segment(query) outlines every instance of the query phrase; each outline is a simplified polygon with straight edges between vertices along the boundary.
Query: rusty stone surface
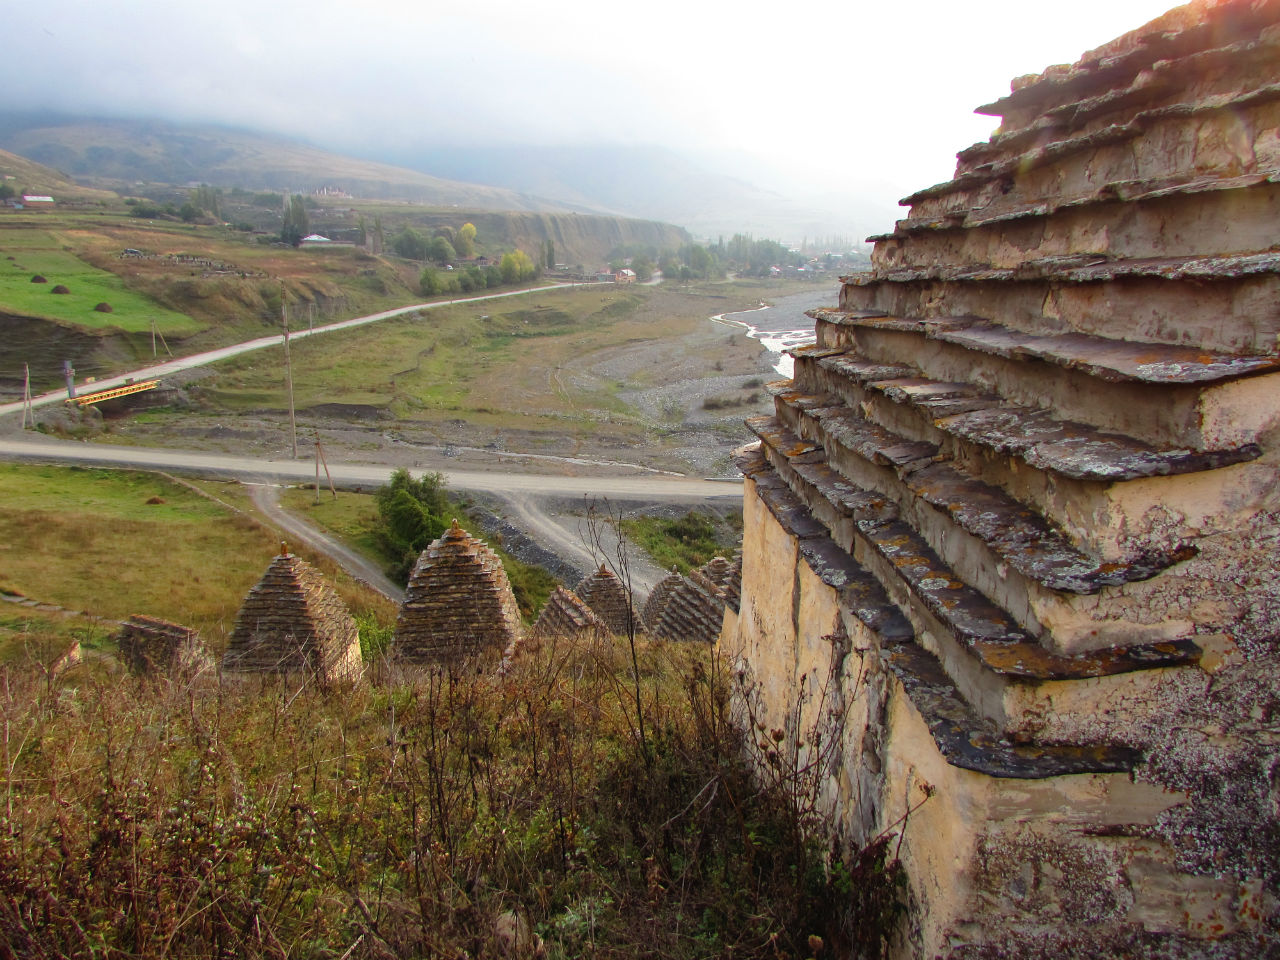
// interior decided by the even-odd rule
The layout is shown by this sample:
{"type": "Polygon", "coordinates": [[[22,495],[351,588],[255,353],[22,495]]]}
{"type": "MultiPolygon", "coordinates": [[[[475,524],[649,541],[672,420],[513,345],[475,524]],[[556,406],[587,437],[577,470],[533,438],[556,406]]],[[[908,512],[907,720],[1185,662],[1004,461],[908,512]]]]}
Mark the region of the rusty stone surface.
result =
{"type": "Polygon", "coordinates": [[[621,636],[627,635],[629,623],[632,617],[631,606],[625,587],[616,575],[602,564],[597,571],[582,579],[575,587],[573,592],[604,622],[612,633],[621,636]]]}
{"type": "Polygon", "coordinates": [[[1227,450],[1199,451],[1184,449],[1160,449],[1132,438],[1101,432],[1083,424],[1058,420],[1045,411],[1009,405],[996,408],[972,411],[937,420],[934,424],[946,433],[974,442],[997,452],[1015,456],[1034,467],[1072,478],[1107,482],[1198,472],[1249,461],[1261,456],[1261,447],[1251,443],[1227,450]]]}
{"type": "Polygon", "coordinates": [[[222,664],[225,671],[237,672],[300,675],[324,682],[357,680],[363,668],[356,623],[339,595],[309,563],[294,555],[285,553],[274,558],[261,580],[252,588],[238,614],[222,664]]]}
{"type": "Polygon", "coordinates": [[[940,453],[937,445],[924,441],[909,440],[865,418],[859,413],[842,406],[814,409],[811,414],[820,425],[827,437],[875,464],[902,470],[922,467],[933,460],[940,453]]]}
{"type": "Polygon", "coordinates": [[[194,670],[212,664],[211,659],[195,629],[146,615],[134,614],[125,621],[116,639],[122,658],[131,671],[138,674],[179,673],[194,670]]]}
{"type": "Polygon", "coordinates": [[[1210,383],[1280,369],[1280,356],[1236,356],[1188,346],[1134,342],[1078,333],[1042,335],[1022,332],[988,321],[977,321],[964,325],[929,325],[929,337],[1011,359],[1033,358],[1083,372],[1107,381],[1129,381],[1156,384],[1210,383]]]}
{"type": "Polygon", "coordinates": [[[568,639],[586,638],[591,639],[607,636],[611,632],[605,622],[575,593],[559,584],[548,599],[530,632],[530,640],[539,640],[559,638],[568,639]]]}
{"type": "MultiPolygon", "coordinates": [[[[1036,359],[1069,369],[1078,370],[1109,382],[1138,382],[1156,384],[1210,383],[1280,370],[1280,355],[1236,355],[1191,346],[1120,340],[1080,332],[1043,334],[1016,330],[988,320],[971,317],[890,318],[882,314],[866,316],[867,311],[811,310],[810,315],[827,322],[910,333],[1010,359],[1036,359]]],[[[839,358],[833,356],[819,361],[820,366],[839,371],[860,382],[895,378],[877,375],[879,370],[902,369],[901,378],[916,374],[910,366],[877,364],[848,353],[839,358]]]]}
{"type": "Polygon", "coordinates": [[[472,658],[496,660],[514,648],[523,635],[519,610],[501,561],[485,543],[469,535],[454,521],[449,530],[422,552],[411,573],[405,599],[399,612],[391,646],[392,659],[404,664],[453,666],[472,658]]]}
{"type": "Polygon", "coordinates": [[[863,287],[887,283],[906,284],[925,282],[970,283],[1019,282],[1094,283],[1133,279],[1188,280],[1195,281],[1234,280],[1254,276],[1280,274],[1280,253],[1268,252],[1252,254],[1166,258],[1113,258],[1106,256],[1083,254],[1047,257],[1025,262],[1015,267],[1003,268],[980,264],[910,266],[840,277],[846,286],[863,287]]]}
{"type": "Polygon", "coordinates": [[[1037,779],[1072,774],[1129,772],[1141,758],[1140,750],[1114,745],[1017,745],[1009,742],[988,722],[976,716],[960,697],[936,658],[915,643],[905,642],[887,646],[882,654],[884,663],[902,684],[913,704],[920,712],[943,756],[953,765],[995,777],[1023,779],[1037,779]]]}
{"type": "Polygon", "coordinates": [[[1186,118],[1190,116],[1233,111],[1280,99],[1280,82],[1249,91],[1240,95],[1219,97],[1202,102],[1172,104],[1145,111],[1125,123],[1115,123],[1082,135],[1032,148],[1021,154],[972,167],[952,179],[918,191],[900,201],[904,205],[911,205],[952,194],[1060,162],[1072,155],[1138,139],[1150,127],[1163,120],[1186,118]]]}
{"type": "Polygon", "coordinates": [[[1177,549],[1150,551],[1126,562],[1103,561],[1083,553],[1029,507],[1013,499],[999,489],[962,474],[950,464],[938,463],[912,473],[903,482],[920,499],[947,513],[963,529],[986,543],[998,556],[1025,575],[1051,589],[1091,595],[1106,587],[1149,579],[1169,567],[1195,555],[1195,548],[1188,545],[1177,549]]]}

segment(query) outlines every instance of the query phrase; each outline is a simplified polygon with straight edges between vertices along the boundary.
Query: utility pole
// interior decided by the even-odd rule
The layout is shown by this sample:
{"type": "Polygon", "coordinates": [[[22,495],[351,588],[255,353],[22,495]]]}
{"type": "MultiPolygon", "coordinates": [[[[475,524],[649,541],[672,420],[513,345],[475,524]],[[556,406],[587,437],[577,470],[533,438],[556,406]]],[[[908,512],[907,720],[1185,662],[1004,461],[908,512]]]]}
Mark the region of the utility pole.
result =
{"type": "Polygon", "coordinates": [[[30,382],[29,364],[24,363],[24,389],[22,429],[26,429],[29,420],[33,429],[35,427],[35,423],[32,405],[30,382]]]}
{"type": "Polygon", "coordinates": [[[285,300],[285,289],[283,281],[281,281],[282,320],[283,330],[283,342],[291,433],[292,447],[292,456],[296,460],[298,456],[297,436],[289,341],[289,334],[287,304],[285,300]]]}
{"type": "Polygon", "coordinates": [[[323,464],[326,476],[330,489],[332,498],[336,501],[336,491],[319,438],[317,433],[314,443],[316,450],[316,466],[315,501],[318,505],[320,501],[319,488],[319,473],[320,465],[323,464]]]}
{"type": "Polygon", "coordinates": [[[156,325],[153,317],[150,322],[152,346],[153,350],[153,359],[156,359],[158,356],[156,338],[156,325]]]}
{"type": "Polygon", "coordinates": [[[64,360],[63,368],[65,381],[68,394],[68,399],[74,400],[76,396],[74,379],[75,375],[75,370],[70,360],[64,360]]]}
{"type": "Polygon", "coordinates": [[[315,309],[315,302],[311,300],[308,304],[309,310],[309,331],[314,331],[315,309]]]}

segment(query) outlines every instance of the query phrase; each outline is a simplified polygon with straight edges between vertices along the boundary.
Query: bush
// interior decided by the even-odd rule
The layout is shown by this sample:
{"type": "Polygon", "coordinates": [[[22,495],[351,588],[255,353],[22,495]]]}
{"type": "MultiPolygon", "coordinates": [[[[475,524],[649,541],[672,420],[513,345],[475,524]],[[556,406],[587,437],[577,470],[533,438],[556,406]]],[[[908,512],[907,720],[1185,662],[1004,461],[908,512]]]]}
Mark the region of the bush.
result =
{"type": "Polygon", "coordinates": [[[33,275],[30,281],[31,283],[42,284],[49,282],[44,276],[37,274],[33,275]]]}
{"type": "Polygon", "coordinates": [[[62,284],[58,284],[52,288],[51,293],[61,295],[69,294],[70,292],[69,288],[62,284]]]}
{"type": "Polygon", "coordinates": [[[96,312],[107,313],[113,313],[113,308],[108,302],[100,302],[93,307],[96,312]]]}

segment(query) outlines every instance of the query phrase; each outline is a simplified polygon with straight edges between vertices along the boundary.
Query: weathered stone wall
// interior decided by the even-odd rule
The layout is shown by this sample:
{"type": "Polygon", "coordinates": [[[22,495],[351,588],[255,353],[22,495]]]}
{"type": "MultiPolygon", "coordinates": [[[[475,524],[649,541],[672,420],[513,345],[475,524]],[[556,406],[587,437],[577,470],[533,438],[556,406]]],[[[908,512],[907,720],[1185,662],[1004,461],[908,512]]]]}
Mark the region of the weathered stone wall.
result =
{"type": "Polygon", "coordinates": [[[858,847],[886,831],[900,835],[911,910],[897,951],[904,956],[1253,956],[1279,949],[1280,583],[1275,561],[1280,529],[1280,255],[1273,250],[1280,158],[1280,2],[1227,0],[1186,6],[1068,66],[1017,81],[1010,96],[981,110],[1004,117],[996,136],[961,153],[955,179],[910,196],[911,214],[877,240],[872,272],[844,279],[838,308],[814,312],[816,344],[795,350],[795,377],[770,385],[776,412],[747,422],[759,441],[738,454],[746,482],[741,604],[720,637],[746,685],[740,706],[799,764],[820,761],[824,806],[843,842],[858,847]]]}

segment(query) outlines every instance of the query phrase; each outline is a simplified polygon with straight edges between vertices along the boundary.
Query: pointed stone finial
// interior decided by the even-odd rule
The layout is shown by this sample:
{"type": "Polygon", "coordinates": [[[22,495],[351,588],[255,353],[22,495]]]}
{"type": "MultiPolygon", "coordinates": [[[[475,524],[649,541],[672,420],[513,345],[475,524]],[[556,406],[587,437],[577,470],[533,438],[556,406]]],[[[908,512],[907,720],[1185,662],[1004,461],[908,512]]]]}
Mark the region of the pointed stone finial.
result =
{"type": "Polygon", "coordinates": [[[287,542],[282,540],[280,543],[280,556],[284,557],[289,555],[288,547],[287,546],[287,542]]]}
{"type": "Polygon", "coordinates": [[[599,568],[599,575],[608,575],[609,571],[607,569],[606,564],[602,562],[599,568]]]}

